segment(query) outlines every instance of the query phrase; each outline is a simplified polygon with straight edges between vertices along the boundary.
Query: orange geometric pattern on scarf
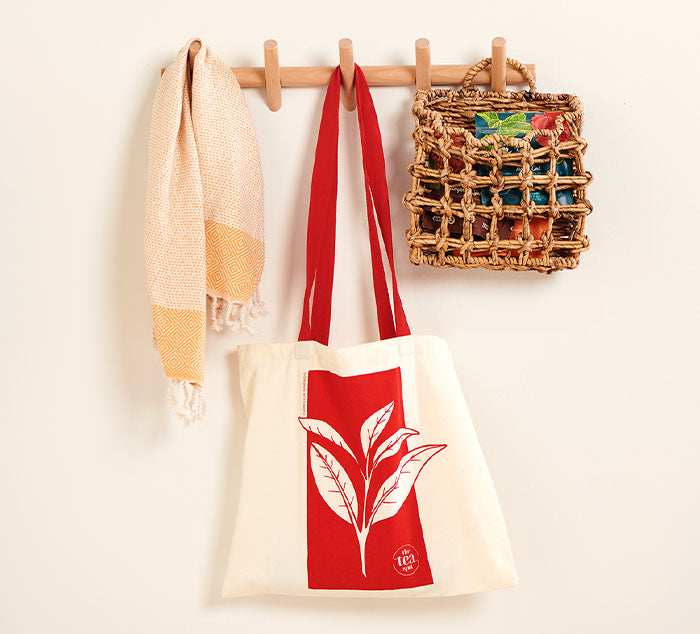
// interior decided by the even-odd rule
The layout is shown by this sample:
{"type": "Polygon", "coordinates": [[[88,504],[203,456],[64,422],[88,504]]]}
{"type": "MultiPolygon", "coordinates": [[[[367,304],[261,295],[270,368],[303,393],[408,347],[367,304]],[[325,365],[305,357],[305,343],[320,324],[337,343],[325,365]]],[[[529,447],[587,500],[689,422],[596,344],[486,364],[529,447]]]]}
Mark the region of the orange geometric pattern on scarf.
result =
{"type": "Polygon", "coordinates": [[[168,378],[185,380],[197,383],[203,381],[204,375],[203,361],[204,357],[205,335],[205,312],[201,311],[182,309],[175,309],[152,305],[153,331],[160,354],[165,374],[168,378]]]}
{"type": "Polygon", "coordinates": [[[264,263],[264,244],[240,229],[209,220],[205,222],[206,250],[206,276],[207,292],[212,295],[245,303],[250,300],[260,280],[264,263]]]}

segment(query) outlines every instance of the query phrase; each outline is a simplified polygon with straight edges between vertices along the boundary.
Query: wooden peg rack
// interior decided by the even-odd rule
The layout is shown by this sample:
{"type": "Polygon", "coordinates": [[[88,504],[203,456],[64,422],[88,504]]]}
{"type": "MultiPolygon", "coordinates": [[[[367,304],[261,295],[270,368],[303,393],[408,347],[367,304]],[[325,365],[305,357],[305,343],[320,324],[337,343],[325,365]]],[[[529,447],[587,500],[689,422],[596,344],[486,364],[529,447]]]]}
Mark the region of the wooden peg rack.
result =
{"type": "MultiPolygon", "coordinates": [[[[268,39],[263,45],[265,67],[231,67],[242,88],[265,87],[268,106],[273,112],[280,109],[282,100],[281,87],[326,86],[335,67],[330,66],[280,67],[277,41],[268,39]]],[[[415,65],[362,66],[369,86],[392,86],[415,85],[417,89],[426,89],[434,85],[460,85],[472,65],[431,65],[430,44],[427,39],[421,38],[415,41],[415,65]]],[[[474,82],[480,85],[489,85],[493,91],[504,91],[507,84],[526,83],[520,72],[506,65],[506,43],[504,38],[497,37],[492,40],[492,65],[490,69],[483,70],[476,75],[474,82]]],[[[355,109],[354,76],[354,57],[352,40],[346,38],[339,40],[339,53],[343,92],[343,103],[347,110],[355,109]]],[[[201,47],[201,43],[196,40],[190,45],[189,56],[191,64],[201,47]]],[[[535,75],[535,64],[525,64],[531,73],[535,75]]]]}

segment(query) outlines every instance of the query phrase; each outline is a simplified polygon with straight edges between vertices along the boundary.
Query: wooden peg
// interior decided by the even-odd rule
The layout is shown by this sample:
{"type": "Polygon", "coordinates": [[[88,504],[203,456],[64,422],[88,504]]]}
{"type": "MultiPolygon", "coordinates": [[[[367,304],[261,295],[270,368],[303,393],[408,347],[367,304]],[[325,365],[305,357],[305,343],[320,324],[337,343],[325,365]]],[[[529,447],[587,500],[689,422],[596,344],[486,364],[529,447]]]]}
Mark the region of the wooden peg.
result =
{"type": "Polygon", "coordinates": [[[506,40],[502,37],[495,37],[492,41],[491,86],[491,90],[501,92],[506,91],[506,78],[507,74],[506,53],[506,40]]]}
{"type": "Polygon", "coordinates": [[[271,111],[275,112],[279,110],[281,106],[281,87],[280,70],[278,52],[278,45],[275,40],[271,39],[264,42],[265,83],[268,107],[271,111]]]}
{"type": "Polygon", "coordinates": [[[416,89],[419,90],[423,89],[428,90],[431,86],[431,63],[430,44],[428,39],[424,38],[418,38],[415,43],[416,73],[416,89]]]}
{"type": "Polygon", "coordinates": [[[343,93],[343,103],[345,108],[349,111],[355,110],[356,104],[356,98],[354,88],[354,57],[352,41],[348,38],[344,38],[339,41],[339,49],[340,65],[343,93]]]}
{"type": "Polygon", "coordinates": [[[189,72],[192,73],[194,66],[194,61],[197,54],[201,48],[201,41],[195,40],[190,44],[188,54],[188,58],[189,72]]]}

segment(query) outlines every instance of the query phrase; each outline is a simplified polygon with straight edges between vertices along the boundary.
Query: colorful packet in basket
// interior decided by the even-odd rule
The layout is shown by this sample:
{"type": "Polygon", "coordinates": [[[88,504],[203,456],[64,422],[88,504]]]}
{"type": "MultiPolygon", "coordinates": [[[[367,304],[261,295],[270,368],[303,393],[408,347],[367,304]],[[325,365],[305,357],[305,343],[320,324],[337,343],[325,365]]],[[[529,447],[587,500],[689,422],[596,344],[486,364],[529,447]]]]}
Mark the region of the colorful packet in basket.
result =
{"type": "MultiPolygon", "coordinates": [[[[492,134],[498,134],[504,137],[522,138],[533,130],[555,130],[556,119],[560,112],[485,112],[476,114],[475,119],[476,138],[483,138],[492,134]]],[[[519,206],[522,201],[522,193],[518,187],[501,190],[499,194],[503,205],[519,206]]],[[[535,239],[540,239],[546,228],[548,223],[546,218],[534,217],[529,224],[530,231],[535,239]]],[[[569,158],[563,158],[558,160],[555,169],[559,176],[569,176],[573,174],[573,161],[569,158]]],[[[561,205],[570,205],[574,203],[573,189],[556,189],[556,200],[561,205]]],[[[549,195],[546,190],[540,189],[530,192],[530,200],[541,207],[549,204],[549,195]]],[[[546,175],[550,168],[549,160],[535,161],[532,167],[532,172],[534,176],[546,175]]],[[[532,138],[531,146],[536,149],[548,146],[549,138],[546,134],[532,138]]],[[[489,188],[481,188],[479,194],[483,205],[491,206],[493,195],[489,188]]],[[[501,172],[504,176],[514,176],[520,173],[521,167],[517,165],[503,165],[501,172]]],[[[522,229],[522,220],[515,220],[510,238],[515,240],[522,229]]],[[[484,164],[478,164],[477,171],[478,176],[488,176],[491,172],[491,166],[484,164]]],[[[568,124],[564,122],[560,140],[564,142],[569,139],[570,131],[568,124]]],[[[502,143],[500,151],[507,154],[518,150],[514,148],[502,143]]],[[[533,251],[535,257],[540,255],[540,251],[533,251]]],[[[487,146],[490,150],[494,146],[487,146]]]]}
{"type": "MultiPolygon", "coordinates": [[[[554,129],[557,116],[563,113],[555,112],[544,113],[530,112],[486,112],[475,114],[476,138],[483,138],[492,134],[498,134],[504,137],[522,138],[534,129],[554,129]]],[[[517,188],[510,188],[499,192],[503,205],[519,205],[522,200],[522,192],[517,188]]],[[[565,158],[557,161],[556,173],[562,176],[573,175],[573,160],[565,158]]],[[[574,203],[573,191],[569,189],[557,190],[556,197],[560,205],[569,205],[574,203]]],[[[548,205],[550,195],[544,190],[536,190],[531,193],[531,200],[537,205],[548,205]]],[[[549,171],[549,161],[538,161],[532,166],[533,175],[546,175],[549,171]]],[[[519,175],[521,167],[513,165],[504,165],[501,172],[505,176],[519,175]]],[[[547,147],[548,137],[544,135],[534,137],[531,142],[533,148],[547,147]]],[[[482,205],[491,206],[492,194],[487,187],[480,190],[482,205]]],[[[477,169],[478,176],[488,176],[491,170],[490,165],[478,164],[477,169]]],[[[564,129],[560,137],[561,141],[568,140],[570,132],[568,124],[564,121],[564,129]]],[[[516,149],[503,144],[500,150],[504,153],[513,153],[516,149]]]]}

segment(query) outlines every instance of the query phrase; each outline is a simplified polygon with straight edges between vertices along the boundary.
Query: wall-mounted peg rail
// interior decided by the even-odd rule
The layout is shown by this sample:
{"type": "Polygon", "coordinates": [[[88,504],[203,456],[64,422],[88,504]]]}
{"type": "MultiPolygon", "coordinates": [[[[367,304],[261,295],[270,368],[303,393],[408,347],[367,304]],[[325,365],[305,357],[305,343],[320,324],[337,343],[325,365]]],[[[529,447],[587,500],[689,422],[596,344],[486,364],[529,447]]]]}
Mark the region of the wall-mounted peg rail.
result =
{"type": "MultiPolygon", "coordinates": [[[[266,87],[268,107],[275,112],[281,107],[281,88],[289,87],[326,86],[335,67],[329,66],[280,67],[277,41],[268,39],[263,45],[265,67],[231,67],[242,88],[257,87],[266,87]]],[[[417,89],[426,89],[433,85],[460,85],[471,66],[467,64],[441,65],[431,65],[430,43],[427,39],[421,38],[415,41],[415,65],[362,66],[369,86],[392,86],[415,85],[417,89]]],[[[489,85],[492,91],[505,91],[507,84],[523,84],[525,80],[519,71],[506,65],[506,43],[504,38],[498,36],[492,40],[492,67],[477,73],[474,84],[489,85]]],[[[345,38],[339,41],[339,53],[343,90],[343,103],[348,110],[355,109],[354,76],[354,56],[352,40],[345,38]]],[[[191,63],[202,46],[197,40],[190,45],[189,55],[191,63]]],[[[535,64],[525,64],[529,71],[535,76],[535,64]]]]}

